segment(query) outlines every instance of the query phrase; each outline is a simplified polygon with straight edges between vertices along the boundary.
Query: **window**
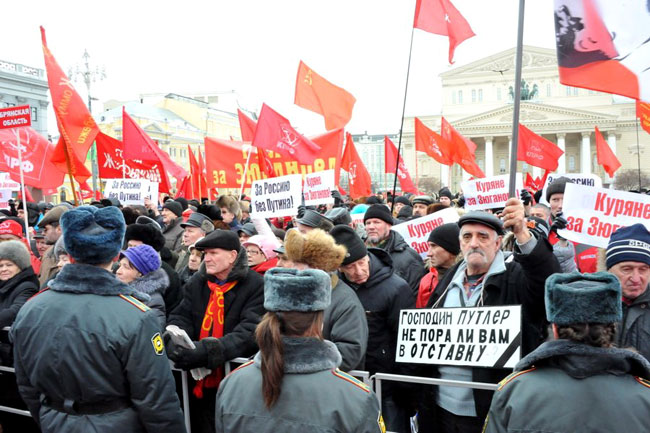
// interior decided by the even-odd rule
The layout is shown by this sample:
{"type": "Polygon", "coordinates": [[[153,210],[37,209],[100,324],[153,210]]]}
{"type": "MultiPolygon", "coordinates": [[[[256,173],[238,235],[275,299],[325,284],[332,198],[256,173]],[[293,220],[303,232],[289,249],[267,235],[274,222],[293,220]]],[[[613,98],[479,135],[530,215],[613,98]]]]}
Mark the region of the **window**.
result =
{"type": "Polygon", "coordinates": [[[458,103],[461,104],[463,103],[463,94],[462,90],[459,90],[458,93],[458,103]]]}
{"type": "Polygon", "coordinates": [[[575,170],[575,157],[573,156],[569,156],[569,172],[574,172],[575,170]]]}
{"type": "Polygon", "coordinates": [[[483,94],[482,89],[478,89],[478,101],[481,102],[483,101],[483,94]]]}
{"type": "Polygon", "coordinates": [[[452,91],[452,104],[456,104],[456,92],[454,91],[452,91]]]}
{"type": "Polygon", "coordinates": [[[522,166],[522,171],[528,171],[528,165],[525,161],[522,166]]]}
{"type": "Polygon", "coordinates": [[[471,92],[472,103],[475,103],[477,99],[476,98],[477,94],[476,96],[476,90],[474,89],[472,89],[471,92]]]}
{"type": "Polygon", "coordinates": [[[551,85],[549,82],[546,86],[546,95],[547,97],[551,97],[552,95],[552,90],[551,85]]]}
{"type": "Polygon", "coordinates": [[[501,88],[499,86],[497,89],[497,100],[499,100],[499,102],[502,98],[501,88]]]}
{"type": "Polygon", "coordinates": [[[38,120],[38,111],[37,107],[31,107],[31,121],[33,122],[37,122],[38,120]]]}
{"type": "Polygon", "coordinates": [[[576,87],[574,87],[573,90],[573,94],[574,96],[578,96],[579,94],[579,89],[576,87]]]}
{"type": "Polygon", "coordinates": [[[506,160],[503,158],[501,158],[499,164],[500,173],[505,173],[506,171],[506,160]]]}
{"type": "Polygon", "coordinates": [[[478,161],[478,165],[481,170],[484,171],[484,161],[483,159],[479,159],[478,161]]]}
{"type": "Polygon", "coordinates": [[[565,86],[566,97],[567,96],[571,96],[571,88],[569,86],[565,86]]]}

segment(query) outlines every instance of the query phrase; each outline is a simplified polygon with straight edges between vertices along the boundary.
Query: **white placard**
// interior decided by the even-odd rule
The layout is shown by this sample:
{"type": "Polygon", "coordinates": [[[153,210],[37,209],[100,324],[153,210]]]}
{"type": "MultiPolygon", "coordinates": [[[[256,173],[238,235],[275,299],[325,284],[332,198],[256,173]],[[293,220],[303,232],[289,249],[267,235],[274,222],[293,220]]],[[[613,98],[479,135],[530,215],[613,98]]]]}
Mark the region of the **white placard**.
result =
{"type": "Polygon", "coordinates": [[[0,189],[0,209],[5,209],[9,208],[9,204],[8,201],[13,198],[12,197],[12,190],[10,189],[0,189]]]}
{"type": "Polygon", "coordinates": [[[251,213],[254,213],[256,217],[265,218],[270,217],[293,216],[297,214],[298,207],[301,203],[302,193],[302,174],[295,174],[284,176],[258,180],[252,183],[251,188],[251,213]]]}
{"type": "Polygon", "coordinates": [[[573,180],[575,184],[594,187],[598,188],[602,188],[602,179],[598,176],[593,174],[571,173],[566,173],[562,174],[552,173],[554,174],[549,174],[543,187],[542,193],[540,199],[540,203],[550,206],[549,202],[546,199],[546,192],[549,184],[553,181],[561,177],[565,177],[573,180]]]}
{"type": "Polygon", "coordinates": [[[350,215],[352,220],[353,227],[356,227],[357,224],[364,224],[365,210],[363,213],[359,213],[353,214],[350,215]]]}
{"type": "Polygon", "coordinates": [[[611,234],[619,228],[639,223],[644,224],[650,231],[650,196],[643,194],[639,194],[615,190],[599,188],[567,183],[563,200],[563,214],[567,221],[567,229],[558,230],[558,235],[572,241],[602,248],[607,248],[611,234]]]}
{"type": "Polygon", "coordinates": [[[331,191],[336,190],[334,172],[334,170],[326,170],[313,173],[307,174],[304,181],[303,190],[305,206],[313,206],[323,204],[334,204],[334,199],[331,194],[331,191]]]}
{"type": "Polygon", "coordinates": [[[3,173],[0,173],[0,189],[5,189],[13,191],[19,191],[20,189],[20,183],[13,181],[10,177],[9,173],[3,173]]]}
{"type": "Polygon", "coordinates": [[[156,207],[158,206],[159,190],[158,191],[159,186],[159,182],[152,182],[150,181],[145,195],[145,199],[149,198],[156,207]]]}
{"type": "Polygon", "coordinates": [[[396,362],[480,367],[513,368],[520,358],[521,334],[521,305],[511,306],[401,310],[400,314],[396,356],[396,362]]]}
{"type": "Polygon", "coordinates": [[[122,205],[144,205],[144,199],[149,194],[150,188],[150,181],[146,179],[108,179],[104,191],[104,196],[107,198],[115,198],[119,200],[122,205]]]}
{"type": "Polygon", "coordinates": [[[437,212],[405,222],[393,226],[392,230],[398,233],[403,237],[407,244],[413,248],[424,260],[428,250],[428,237],[432,230],[443,224],[457,222],[459,219],[459,213],[453,208],[447,208],[437,212]]]}
{"type": "MultiPolygon", "coordinates": [[[[501,175],[497,176],[471,180],[461,183],[461,187],[465,198],[465,210],[477,210],[499,208],[503,208],[509,197],[509,175],[501,175]]],[[[522,173],[516,173],[515,197],[519,199],[521,189],[523,189],[522,173]]]]}

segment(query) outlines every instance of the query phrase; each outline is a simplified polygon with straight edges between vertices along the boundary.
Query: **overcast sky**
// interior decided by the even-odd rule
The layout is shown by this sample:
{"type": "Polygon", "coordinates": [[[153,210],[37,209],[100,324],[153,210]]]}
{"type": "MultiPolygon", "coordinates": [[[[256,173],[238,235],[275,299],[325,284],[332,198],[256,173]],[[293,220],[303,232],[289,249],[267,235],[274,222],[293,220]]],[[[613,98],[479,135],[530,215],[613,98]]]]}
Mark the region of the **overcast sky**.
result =
{"type": "MultiPolygon", "coordinates": [[[[139,93],[173,93],[236,91],[241,97],[240,102],[246,109],[258,111],[263,101],[290,119],[303,133],[316,134],[324,131],[323,117],[293,105],[295,78],[300,59],[329,81],[346,89],[358,99],[348,129],[352,133],[390,134],[399,132],[415,0],[323,0],[151,1],[93,1],[31,0],[3,2],[0,32],[0,59],[44,68],[38,25],[43,25],[47,31],[48,45],[64,71],[81,63],[84,48],[91,54],[91,64],[105,67],[107,78],[94,84],[93,95],[103,101],[109,99],[136,99],[139,93]]],[[[453,0],[454,4],[466,18],[477,35],[457,47],[454,66],[447,63],[448,38],[415,30],[406,115],[424,115],[440,113],[441,72],[516,46],[518,0],[453,0]]],[[[552,0],[534,0],[526,4],[524,44],[554,48],[553,5],[552,0]]],[[[75,86],[85,95],[85,85],[79,81],[75,86]]]]}

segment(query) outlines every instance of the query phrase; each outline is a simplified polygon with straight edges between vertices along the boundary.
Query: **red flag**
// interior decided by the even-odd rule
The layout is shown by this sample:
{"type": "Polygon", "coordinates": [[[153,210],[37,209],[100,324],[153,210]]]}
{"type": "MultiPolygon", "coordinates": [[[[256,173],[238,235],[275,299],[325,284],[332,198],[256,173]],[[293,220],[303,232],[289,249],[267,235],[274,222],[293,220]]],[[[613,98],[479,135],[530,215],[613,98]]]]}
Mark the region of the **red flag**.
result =
{"type": "Polygon", "coordinates": [[[201,174],[200,183],[200,198],[204,197],[209,198],[208,186],[207,182],[206,167],[204,161],[202,151],[198,151],[199,159],[198,163],[199,165],[199,170],[201,174]]]}
{"type": "Polygon", "coordinates": [[[40,27],[42,40],[42,44],[49,87],[52,99],[52,103],[59,131],[64,140],[59,140],[51,159],[54,164],[63,172],[68,172],[65,154],[67,150],[69,160],[69,165],[71,173],[77,180],[82,182],[92,175],[83,167],[89,149],[93,142],[99,130],[95,122],[83,101],[68,78],[58,64],[47,46],[44,27],[40,27]]]}
{"type": "Polygon", "coordinates": [[[349,175],[349,190],[351,199],[364,196],[370,196],[372,193],[372,183],[371,178],[363,162],[359,156],[354,145],[351,134],[347,132],[346,137],[346,146],[341,159],[341,168],[347,171],[349,175]]]}
{"type": "Polygon", "coordinates": [[[190,172],[190,176],[191,180],[190,185],[190,198],[196,198],[200,196],[200,178],[201,174],[199,164],[196,158],[191,149],[190,145],[188,143],[188,153],[190,172]]]}
{"type": "Polygon", "coordinates": [[[330,130],[342,128],[351,120],[352,112],[356,99],[350,93],[326,80],[315,72],[300,60],[296,82],[294,103],[299,106],[308,110],[315,112],[324,116],[326,129],[330,130]]]}
{"type": "Polygon", "coordinates": [[[449,0],[417,0],[413,27],[421,29],[430,33],[441,35],[449,37],[449,63],[453,63],[453,59],[455,48],[465,40],[475,35],[467,21],[465,19],[449,0]]]}
{"type": "Polygon", "coordinates": [[[613,177],[615,172],[621,167],[621,163],[616,156],[612,151],[610,147],[603,137],[597,126],[595,128],[595,133],[597,153],[597,162],[603,167],[610,177],[613,177]]]}
{"type": "Polygon", "coordinates": [[[450,166],[454,163],[451,157],[451,145],[438,134],[427,127],[416,117],[415,120],[415,150],[424,152],[441,164],[450,166]]]}
{"type": "Polygon", "coordinates": [[[650,133],[650,103],[642,102],[638,100],[636,102],[636,115],[639,119],[642,127],[646,132],[650,133]]]}
{"type": "Polygon", "coordinates": [[[399,169],[397,171],[395,166],[396,164],[398,152],[393,142],[385,135],[385,169],[386,173],[397,173],[398,178],[403,192],[408,192],[417,194],[418,192],[414,185],[407,168],[403,161],[403,159],[400,154],[398,165],[399,169]]]}
{"type": "Polygon", "coordinates": [[[283,117],[265,104],[263,104],[252,144],[259,148],[269,150],[291,158],[303,164],[312,164],[321,150],[319,146],[309,139],[300,134],[292,127],[287,119],[283,117]]]}
{"type": "Polygon", "coordinates": [[[557,170],[559,158],[564,152],[555,144],[534,133],[523,125],[519,123],[519,137],[517,149],[517,160],[525,162],[533,166],[542,168],[551,171],[557,170]]]}
{"type": "Polygon", "coordinates": [[[191,186],[192,180],[190,174],[181,180],[177,180],[177,190],[176,194],[174,198],[182,197],[188,199],[188,200],[194,198],[191,190],[191,186]]]}
{"type": "Polygon", "coordinates": [[[253,140],[257,124],[255,120],[252,119],[245,114],[239,109],[237,109],[238,117],[241,131],[242,141],[247,141],[251,142],[253,140]]]}
{"type": "Polygon", "coordinates": [[[166,171],[177,179],[184,179],[188,174],[181,166],[177,164],[155,143],[123,109],[123,133],[124,155],[126,159],[157,161],[163,166],[166,171]],[[131,152],[140,156],[129,156],[129,151],[126,149],[132,149],[131,152]]]}
{"type": "Polygon", "coordinates": [[[171,193],[170,182],[167,173],[159,161],[154,162],[146,161],[125,160],[123,156],[123,143],[120,141],[101,132],[97,134],[96,141],[99,172],[99,177],[106,179],[117,179],[125,177],[135,179],[142,178],[159,183],[159,192],[171,193]]]}
{"type": "Polygon", "coordinates": [[[441,130],[443,139],[447,140],[451,146],[452,158],[454,162],[459,164],[466,172],[478,178],[482,178],[486,176],[476,163],[474,153],[477,145],[456,131],[446,119],[442,116],[441,121],[441,130]]]}
{"type": "Polygon", "coordinates": [[[531,191],[535,191],[538,189],[535,181],[530,174],[531,173],[526,173],[526,178],[524,184],[525,188],[530,190],[531,191]]]}
{"type": "MultiPolygon", "coordinates": [[[[63,182],[65,172],[50,161],[56,147],[30,127],[22,127],[16,129],[20,135],[20,142],[23,164],[23,172],[25,184],[31,186],[43,189],[49,189],[58,188],[63,182]]],[[[10,179],[20,183],[20,167],[16,134],[12,129],[0,129],[0,171],[9,173],[10,179]]]]}

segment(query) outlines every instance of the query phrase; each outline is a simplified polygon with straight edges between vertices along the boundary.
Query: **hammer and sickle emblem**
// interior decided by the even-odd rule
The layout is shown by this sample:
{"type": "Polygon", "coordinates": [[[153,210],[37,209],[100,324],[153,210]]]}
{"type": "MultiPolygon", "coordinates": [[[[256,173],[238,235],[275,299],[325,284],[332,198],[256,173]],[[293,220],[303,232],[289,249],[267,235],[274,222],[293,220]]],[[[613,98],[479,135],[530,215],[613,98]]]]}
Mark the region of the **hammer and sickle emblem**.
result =
{"type": "Polygon", "coordinates": [[[310,69],[307,73],[304,79],[304,82],[308,84],[310,87],[312,84],[312,70],[310,69]]]}

